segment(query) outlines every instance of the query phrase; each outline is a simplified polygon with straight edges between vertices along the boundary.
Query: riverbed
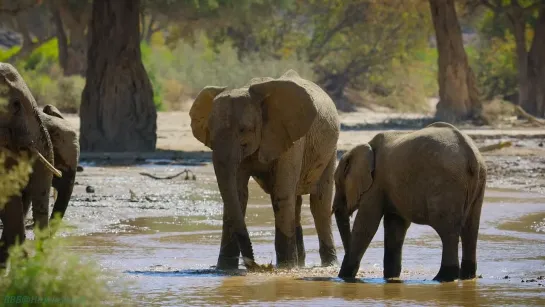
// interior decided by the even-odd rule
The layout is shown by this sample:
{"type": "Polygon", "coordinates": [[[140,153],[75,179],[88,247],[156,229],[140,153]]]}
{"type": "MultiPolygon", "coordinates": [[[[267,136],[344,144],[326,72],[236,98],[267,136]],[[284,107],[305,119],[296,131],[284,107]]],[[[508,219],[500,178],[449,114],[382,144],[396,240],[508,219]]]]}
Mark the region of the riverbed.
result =
{"type": "MultiPolygon", "coordinates": [[[[545,194],[511,189],[488,187],[482,214],[478,247],[478,279],[440,284],[432,281],[440,266],[441,243],[437,234],[428,226],[412,224],[408,231],[403,250],[403,268],[400,281],[387,284],[382,278],[383,230],[381,226],[363,258],[356,284],[336,279],[339,267],[319,268],[318,242],[309,207],[308,196],[303,198],[302,219],[306,252],[306,268],[266,273],[247,273],[241,266],[239,271],[225,275],[213,269],[217,259],[221,235],[222,203],[211,164],[187,165],[166,161],[149,161],[139,165],[117,167],[88,163],[78,175],[76,188],[65,218],[68,227],[61,235],[70,237],[68,248],[77,253],[96,260],[104,270],[115,274],[120,281],[128,281],[133,302],[137,305],[177,306],[182,305],[249,305],[253,306],[304,305],[401,305],[405,306],[470,305],[510,305],[545,306],[545,194]],[[158,180],[139,174],[143,172],[162,177],[175,174],[186,169],[191,170],[197,180],[182,175],[170,180],[158,180]],[[86,193],[87,186],[93,186],[95,193],[86,193]]],[[[273,211],[268,197],[251,179],[247,221],[257,262],[262,264],[275,263],[273,211]]],[[[336,228],[334,233],[339,261],[344,253],[336,228]]]]}

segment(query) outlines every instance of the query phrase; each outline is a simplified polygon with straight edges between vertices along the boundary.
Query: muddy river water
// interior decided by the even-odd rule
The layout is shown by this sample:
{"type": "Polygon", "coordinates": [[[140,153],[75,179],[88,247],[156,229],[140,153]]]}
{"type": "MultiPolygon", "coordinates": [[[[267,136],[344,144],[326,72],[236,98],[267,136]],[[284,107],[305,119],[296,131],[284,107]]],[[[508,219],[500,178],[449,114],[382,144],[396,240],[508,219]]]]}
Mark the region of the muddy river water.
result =
{"type": "MultiPolygon", "coordinates": [[[[116,273],[119,279],[128,280],[133,302],[136,306],[227,305],[277,306],[282,305],[400,305],[404,306],[441,305],[471,306],[476,305],[504,305],[545,306],[545,195],[510,190],[488,189],[482,214],[478,251],[478,280],[440,284],[431,281],[439,269],[441,254],[441,244],[438,236],[430,227],[413,224],[409,229],[403,251],[403,270],[400,282],[386,283],[382,278],[383,231],[381,226],[363,258],[357,282],[349,283],[336,278],[339,267],[319,268],[318,242],[308,203],[308,196],[304,198],[303,211],[304,238],[307,255],[306,268],[296,270],[246,274],[242,269],[231,277],[210,269],[217,261],[221,234],[222,205],[212,166],[151,165],[111,167],[85,165],[85,170],[78,174],[76,189],[65,219],[69,227],[63,234],[69,237],[69,249],[96,260],[104,269],[116,273]],[[143,171],[159,176],[172,175],[186,168],[191,169],[197,176],[196,180],[184,180],[184,175],[171,180],[157,180],[138,174],[143,171]],[[86,186],[93,186],[96,193],[86,193],[86,186]]],[[[275,263],[273,211],[267,196],[251,181],[247,220],[258,263],[275,263]]],[[[335,237],[339,260],[344,254],[339,235],[335,228],[335,237]]]]}

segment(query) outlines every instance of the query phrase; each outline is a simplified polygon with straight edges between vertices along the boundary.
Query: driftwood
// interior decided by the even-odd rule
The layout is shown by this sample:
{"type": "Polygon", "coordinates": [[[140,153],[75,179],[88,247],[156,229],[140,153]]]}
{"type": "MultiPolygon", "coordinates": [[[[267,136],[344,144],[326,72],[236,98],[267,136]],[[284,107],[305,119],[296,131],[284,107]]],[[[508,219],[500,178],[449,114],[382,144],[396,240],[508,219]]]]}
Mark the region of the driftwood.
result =
{"type": "Polygon", "coordinates": [[[512,142],[508,141],[502,141],[497,143],[485,146],[480,147],[479,150],[481,152],[485,152],[492,151],[497,149],[501,149],[506,147],[510,147],[512,146],[512,142]]]}
{"type": "Polygon", "coordinates": [[[192,176],[191,178],[192,180],[196,180],[196,176],[191,170],[187,169],[183,170],[183,171],[173,175],[164,177],[159,177],[145,172],[141,172],[138,174],[145,176],[155,179],[160,180],[168,180],[173,179],[185,173],[186,175],[184,179],[187,180],[190,178],[189,175],[190,172],[192,176]]]}
{"type": "Polygon", "coordinates": [[[536,124],[540,126],[544,126],[545,124],[545,120],[540,119],[528,113],[519,106],[517,105],[515,105],[515,111],[516,115],[521,117],[532,123],[536,124]]]}

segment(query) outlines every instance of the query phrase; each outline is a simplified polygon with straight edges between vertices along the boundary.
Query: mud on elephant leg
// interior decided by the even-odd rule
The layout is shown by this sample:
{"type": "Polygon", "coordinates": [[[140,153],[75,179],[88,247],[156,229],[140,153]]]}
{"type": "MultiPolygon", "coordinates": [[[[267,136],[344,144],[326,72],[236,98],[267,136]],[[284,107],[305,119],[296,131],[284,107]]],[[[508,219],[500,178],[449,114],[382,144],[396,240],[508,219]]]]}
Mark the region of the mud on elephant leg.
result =
{"type": "Polygon", "coordinates": [[[338,264],[332,231],[332,220],[331,216],[332,208],[334,181],[333,177],[336,159],[336,154],[330,160],[327,166],[324,170],[314,192],[310,194],[310,206],[319,240],[319,250],[322,266],[329,266],[338,264]]]}
{"type": "Polygon", "coordinates": [[[397,215],[393,214],[385,214],[384,219],[384,256],[383,261],[384,269],[383,278],[395,278],[399,277],[401,272],[402,252],[402,248],[408,227],[410,226],[410,223],[397,215]]]}
{"type": "Polygon", "coordinates": [[[484,187],[483,187],[476,201],[473,205],[461,233],[462,249],[462,259],[459,279],[472,279],[476,277],[477,262],[476,257],[478,234],[480,219],[482,204],[484,197],[484,187]]]}
{"type": "Polygon", "coordinates": [[[382,208],[373,204],[366,206],[364,205],[360,206],[357,213],[352,231],[350,247],[350,252],[345,254],[338,277],[343,278],[355,278],[356,275],[359,269],[361,260],[371,241],[379,227],[383,214],[382,208]]]}
{"type": "Polygon", "coordinates": [[[460,270],[458,254],[458,248],[460,237],[460,231],[452,228],[453,227],[445,227],[437,231],[441,239],[443,247],[442,250],[442,255],[441,266],[439,271],[433,280],[441,282],[448,282],[456,280],[459,278],[459,272],[460,270]]]}
{"type": "Polygon", "coordinates": [[[292,268],[296,266],[298,262],[297,259],[297,254],[295,228],[295,203],[296,201],[294,193],[289,196],[271,195],[271,199],[275,217],[275,246],[277,262],[277,266],[280,268],[292,268]]]}
{"type": "MultiPolygon", "coordinates": [[[[230,229],[229,224],[224,219],[223,224],[220,251],[216,268],[222,270],[230,270],[238,268],[240,252],[240,248],[236,238],[230,229]]],[[[239,199],[241,206],[243,217],[245,217],[248,199],[248,186],[249,176],[241,172],[237,174],[238,193],[239,199]]]]}
{"type": "Polygon", "coordinates": [[[295,233],[296,237],[297,257],[297,265],[300,267],[305,267],[305,262],[306,254],[304,245],[303,232],[301,222],[301,215],[302,199],[302,195],[296,196],[295,219],[296,226],[295,233]]]}

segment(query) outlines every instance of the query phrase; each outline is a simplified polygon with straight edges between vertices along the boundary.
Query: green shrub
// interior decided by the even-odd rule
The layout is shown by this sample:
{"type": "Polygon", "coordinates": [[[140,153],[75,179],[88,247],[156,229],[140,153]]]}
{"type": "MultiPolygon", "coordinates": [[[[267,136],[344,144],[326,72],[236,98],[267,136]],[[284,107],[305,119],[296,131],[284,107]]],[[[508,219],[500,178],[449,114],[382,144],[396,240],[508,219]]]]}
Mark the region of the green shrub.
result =
{"type": "Polygon", "coordinates": [[[36,305],[40,306],[53,305],[73,305],[96,306],[107,304],[112,305],[124,305],[123,299],[127,299],[127,293],[120,289],[120,293],[113,294],[108,283],[109,276],[102,272],[98,265],[90,261],[83,260],[78,256],[69,252],[63,243],[65,239],[53,238],[47,238],[46,234],[35,229],[35,240],[27,240],[21,245],[14,246],[10,249],[9,268],[6,272],[0,272],[4,275],[0,281],[0,291],[3,295],[0,299],[6,305],[36,305]]]}
{"type": "MultiPolygon", "coordinates": [[[[49,237],[47,232],[34,229],[35,236],[34,240],[27,240],[21,245],[17,245],[10,248],[10,256],[8,260],[7,269],[0,269],[0,301],[2,306],[9,305],[27,306],[32,305],[44,306],[49,305],[73,305],[98,306],[107,303],[111,305],[123,305],[128,294],[122,286],[114,296],[108,283],[109,276],[104,274],[98,266],[90,261],[84,261],[76,255],[69,252],[64,244],[65,239],[53,238],[49,237]]],[[[0,167],[0,209],[4,206],[10,197],[16,195],[28,181],[28,177],[31,172],[31,161],[22,155],[17,166],[8,171],[4,167],[0,167]]],[[[61,220],[56,219],[51,222],[51,229],[58,229],[61,220]]],[[[8,154],[3,151],[0,155],[0,164],[3,165],[8,154]]]]}
{"type": "Polygon", "coordinates": [[[15,54],[21,49],[21,46],[14,46],[13,48],[7,49],[0,48],[0,62],[7,62],[9,58],[13,56],[15,54]]]}
{"type": "Polygon", "coordinates": [[[20,191],[25,187],[28,182],[31,171],[32,160],[25,155],[18,157],[15,156],[6,150],[0,151],[0,211],[12,196],[20,195],[20,191]],[[6,160],[11,158],[12,159],[18,158],[17,159],[19,163],[8,170],[4,167],[6,160]]]}

